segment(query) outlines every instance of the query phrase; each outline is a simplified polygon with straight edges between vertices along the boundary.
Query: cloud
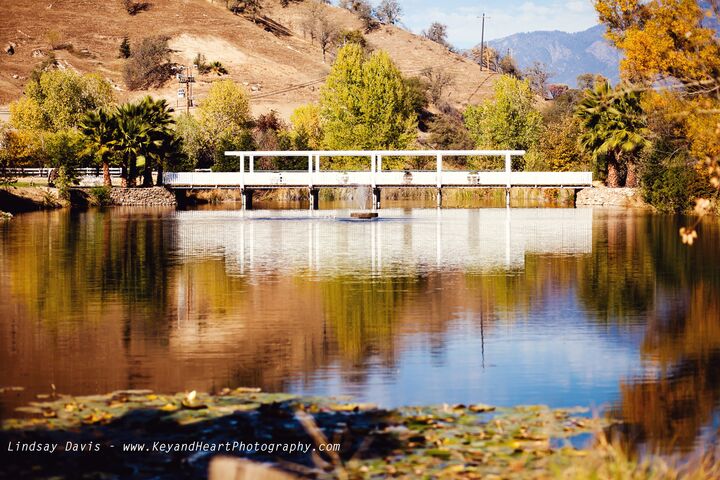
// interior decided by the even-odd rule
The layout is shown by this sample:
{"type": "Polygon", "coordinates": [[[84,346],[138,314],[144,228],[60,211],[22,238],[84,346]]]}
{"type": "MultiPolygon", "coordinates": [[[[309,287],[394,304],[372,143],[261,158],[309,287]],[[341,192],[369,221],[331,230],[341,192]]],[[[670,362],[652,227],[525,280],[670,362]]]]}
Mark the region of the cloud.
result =
{"type": "Polygon", "coordinates": [[[487,41],[522,32],[541,30],[559,30],[569,32],[581,31],[597,24],[597,15],[590,0],[573,0],[569,2],[553,1],[543,2],[539,0],[513,3],[496,0],[485,6],[479,6],[474,2],[470,5],[463,1],[447,1],[445,8],[437,8],[437,3],[414,0],[407,0],[401,3],[406,10],[402,21],[412,32],[419,33],[431,23],[435,21],[448,25],[448,40],[457,47],[468,48],[480,43],[480,15],[484,12],[490,17],[486,22],[485,37],[487,41]]]}

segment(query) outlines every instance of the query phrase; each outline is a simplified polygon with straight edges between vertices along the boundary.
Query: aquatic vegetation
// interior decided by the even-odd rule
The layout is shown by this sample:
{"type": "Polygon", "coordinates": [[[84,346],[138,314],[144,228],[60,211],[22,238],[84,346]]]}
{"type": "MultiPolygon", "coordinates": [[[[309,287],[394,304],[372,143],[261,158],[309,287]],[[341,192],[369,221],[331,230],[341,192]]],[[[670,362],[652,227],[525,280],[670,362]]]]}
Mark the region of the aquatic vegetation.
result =
{"type": "Polygon", "coordinates": [[[10,463],[11,473],[21,477],[51,475],[115,475],[132,470],[137,477],[170,478],[203,475],[215,450],[178,452],[171,446],[196,442],[215,446],[231,442],[270,442],[313,445],[313,449],[267,453],[258,448],[228,453],[275,464],[284,469],[307,476],[326,478],[445,477],[488,478],[546,478],[556,466],[573,467],[575,458],[585,457],[587,452],[576,448],[571,440],[579,435],[591,437],[609,424],[605,419],[589,417],[584,409],[552,409],[542,406],[499,408],[483,405],[450,405],[384,410],[371,405],[350,403],[344,399],[299,397],[287,394],[263,393],[255,389],[226,389],[215,395],[194,392],[164,395],[145,390],[120,391],[105,395],[82,396],[50,395],[17,410],[24,417],[5,420],[0,435],[3,444],[22,445],[34,442],[38,445],[57,445],[57,452],[50,456],[17,455],[10,463]],[[126,451],[125,445],[143,444],[147,450],[143,455],[126,451]],[[340,445],[338,452],[320,453],[320,443],[340,445]],[[77,455],[84,447],[87,455],[77,455]],[[155,449],[158,444],[169,448],[155,449]]]}

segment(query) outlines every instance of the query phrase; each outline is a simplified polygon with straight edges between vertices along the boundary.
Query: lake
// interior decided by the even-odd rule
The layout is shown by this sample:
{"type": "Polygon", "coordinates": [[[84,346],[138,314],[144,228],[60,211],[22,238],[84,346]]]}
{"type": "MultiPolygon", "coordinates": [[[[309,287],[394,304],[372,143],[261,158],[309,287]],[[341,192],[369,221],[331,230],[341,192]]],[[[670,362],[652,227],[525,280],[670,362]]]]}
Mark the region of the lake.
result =
{"type": "Polygon", "coordinates": [[[0,225],[0,386],[23,386],[25,391],[0,393],[0,415],[8,417],[15,407],[54,387],[61,393],[90,394],[122,389],[151,389],[163,392],[245,386],[310,395],[345,395],[386,406],[481,402],[496,405],[545,404],[555,407],[583,405],[626,421],[621,432],[631,441],[660,451],[687,450],[717,439],[720,417],[720,229],[717,219],[703,221],[695,246],[683,246],[677,232],[684,218],[629,210],[552,208],[382,209],[378,221],[350,220],[350,210],[194,210],[115,208],[103,210],[41,212],[21,215],[0,225]]]}

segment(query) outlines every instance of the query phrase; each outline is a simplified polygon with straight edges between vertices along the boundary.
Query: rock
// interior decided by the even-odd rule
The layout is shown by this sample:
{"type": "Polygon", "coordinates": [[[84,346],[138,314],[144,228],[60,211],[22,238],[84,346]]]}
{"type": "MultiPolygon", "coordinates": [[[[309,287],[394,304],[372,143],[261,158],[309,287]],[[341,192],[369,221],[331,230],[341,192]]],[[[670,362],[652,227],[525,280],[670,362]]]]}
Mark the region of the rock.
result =
{"type": "Polygon", "coordinates": [[[136,188],[112,188],[110,194],[111,204],[119,206],[173,206],[177,205],[177,201],[173,192],[163,187],[157,187],[143,188],[140,187],[136,188]]]}
{"type": "Polygon", "coordinates": [[[254,479],[277,480],[293,480],[299,477],[264,464],[244,459],[234,458],[222,456],[216,456],[211,460],[208,475],[208,480],[247,480],[254,479]]]}
{"type": "Polygon", "coordinates": [[[11,42],[7,44],[6,44],[4,48],[5,53],[8,55],[14,55],[15,51],[15,49],[17,46],[15,43],[11,42]]]}
{"type": "Polygon", "coordinates": [[[31,55],[35,58],[41,58],[45,56],[45,53],[40,49],[36,49],[32,51],[31,55]]]}
{"type": "Polygon", "coordinates": [[[0,221],[2,221],[9,220],[13,218],[13,215],[9,213],[0,211],[0,221]]]}
{"type": "Polygon", "coordinates": [[[631,188],[608,188],[602,187],[600,188],[587,188],[579,191],[576,198],[576,206],[604,206],[627,207],[647,207],[647,204],[642,200],[639,189],[631,188]]]}
{"type": "Polygon", "coordinates": [[[19,75],[15,74],[13,74],[12,77],[14,79],[19,79],[19,75]]]}

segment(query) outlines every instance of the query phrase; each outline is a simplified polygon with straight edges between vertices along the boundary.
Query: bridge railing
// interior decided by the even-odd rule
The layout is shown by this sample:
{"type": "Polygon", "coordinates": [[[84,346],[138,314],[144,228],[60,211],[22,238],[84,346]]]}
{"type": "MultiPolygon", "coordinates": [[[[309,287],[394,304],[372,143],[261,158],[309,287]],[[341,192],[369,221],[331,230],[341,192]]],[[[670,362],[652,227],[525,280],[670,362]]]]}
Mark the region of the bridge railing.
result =
{"type": "Polygon", "coordinates": [[[390,150],[372,151],[358,150],[354,151],[227,151],[224,155],[238,157],[238,172],[166,172],[164,179],[165,185],[179,187],[262,187],[271,188],[275,187],[368,186],[374,187],[390,186],[443,187],[460,186],[488,186],[510,188],[514,186],[589,186],[592,182],[592,172],[512,172],[512,157],[525,155],[525,150],[390,150]],[[443,169],[443,160],[448,157],[478,157],[501,157],[504,161],[504,171],[460,171],[443,169]],[[255,171],[255,159],[263,157],[307,157],[307,171],[255,171]],[[383,157],[419,157],[435,157],[435,170],[383,170],[383,157]],[[368,157],[368,170],[362,171],[340,170],[322,170],[322,160],[334,157],[368,157]]]}

